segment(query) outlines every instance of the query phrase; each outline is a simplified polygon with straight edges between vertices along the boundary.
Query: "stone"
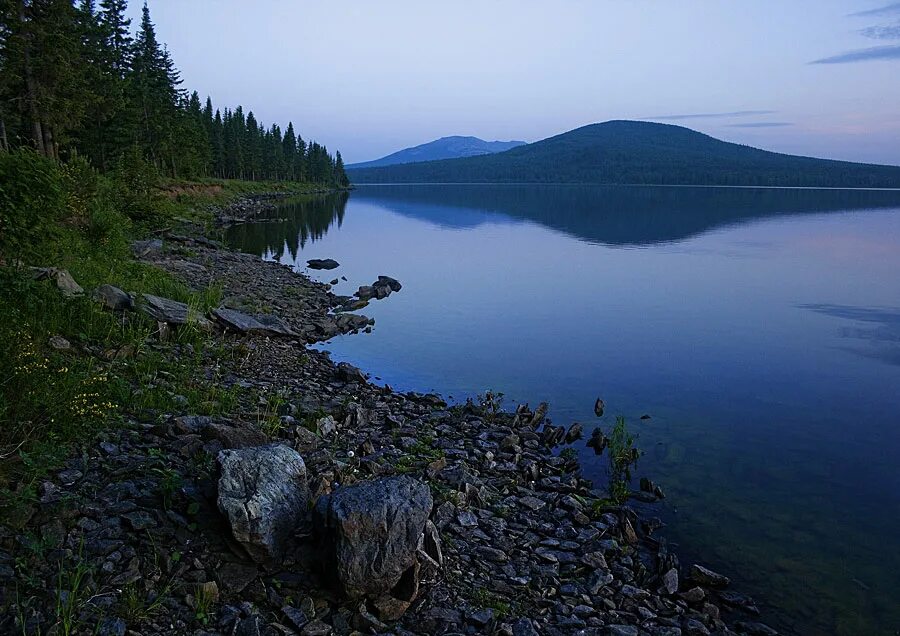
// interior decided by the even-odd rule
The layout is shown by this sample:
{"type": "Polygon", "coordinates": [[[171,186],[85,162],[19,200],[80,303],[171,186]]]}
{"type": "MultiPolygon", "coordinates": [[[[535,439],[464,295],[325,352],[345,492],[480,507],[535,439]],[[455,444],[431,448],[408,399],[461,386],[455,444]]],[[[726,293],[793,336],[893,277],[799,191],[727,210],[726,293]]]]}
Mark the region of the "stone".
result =
{"type": "Polygon", "coordinates": [[[74,280],[70,273],[66,270],[53,267],[33,267],[31,269],[34,280],[53,280],[61,293],[64,297],[71,298],[82,295],[84,292],[83,288],[74,280]]]}
{"type": "Polygon", "coordinates": [[[694,586],[696,587],[691,588],[680,594],[680,597],[684,600],[689,603],[698,603],[702,601],[706,596],[705,592],[702,588],[694,586]]]}
{"type": "Polygon", "coordinates": [[[373,480],[338,489],[331,495],[320,497],[316,507],[316,528],[326,560],[326,574],[332,575],[343,593],[352,599],[368,595],[376,598],[388,594],[398,599],[412,601],[399,588],[417,587],[418,562],[415,553],[434,502],[428,486],[408,476],[401,476],[373,480]]]}
{"type": "Polygon", "coordinates": [[[567,443],[571,443],[579,439],[583,436],[583,425],[575,421],[569,428],[565,435],[564,441],[567,443]]]}
{"type": "Polygon", "coordinates": [[[229,308],[221,307],[212,311],[210,315],[228,329],[241,333],[274,335],[295,337],[300,335],[275,316],[265,314],[256,316],[252,316],[229,308]]]}
{"type": "Polygon", "coordinates": [[[205,439],[211,439],[218,440],[224,448],[231,449],[254,447],[265,445],[268,440],[263,432],[256,428],[249,425],[233,426],[221,423],[208,423],[202,430],[202,434],[205,439]]]}
{"type": "Polygon", "coordinates": [[[337,425],[335,419],[330,415],[318,419],[315,424],[318,434],[324,437],[335,433],[337,429],[337,425]]]}
{"type": "Polygon", "coordinates": [[[54,349],[60,351],[70,351],[72,347],[71,343],[63,337],[58,335],[53,335],[49,340],[49,345],[54,349]]]}
{"type": "Polygon", "coordinates": [[[531,620],[523,617],[515,621],[512,625],[512,632],[513,636],[539,636],[539,632],[535,628],[531,620]]]}
{"type": "Polygon", "coordinates": [[[698,584],[718,588],[727,587],[730,583],[730,578],[712,571],[698,564],[694,564],[691,568],[690,573],[690,578],[698,584]]]}
{"type": "Polygon", "coordinates": [[[100,303],[106,308],[113,311],[124,311],[134,309],[134,301],[131,295],[116,287],[108,284],[104,284],[96,288],[93,292],[92,297],[95,301],[100,303]]]}
{"type": "Polygon", "coordinates": [[[163,247],[163,241],[159,239],[152,239],[148,240],[144,240],[136,241],[131,244],[131,250],[134,256],[139,259],[152,255],[161,251],[163,247]]]}
{"type": "Polygon", "coordinates": [[[313,620],[306,624],[301,631],[301,636],[329,636],[333,631],[331,626],[320,620],[313,620]]]}
{"type": "Polygon", "coordinates": [[[366,382],[366,376],[361,370],[353,365],[346,362],[342,362],[337,365],[337,375],[339,379],[345,382],[366,382]]]}
{"type": "Polygon", "coordinates": [[[662,576],[662,587],[668,595],[673,595],[678,591],[679,583],[678,572],[676,568],[671,568],[662,576]]]}
{"type": "Polygon", "coordinates": [[[300,609],[290,606],[282,606],[282,612],[291,624],[297,629],[301,629],[310,621],[306,614],[300,609]]]}
{"type": "Polygon", "coordinates": [[[328,258],[326,259],[313,259],[307,260],[307,265],[310,269],[321,270],[331,270],[339,267],[339,263],[333,259],[328,258]]]}
{"type": "Polygon", "coordinates": [[[638,628],[634,626],[617,624],[609,625],[608,624],[606,633],[610,636],[638,636],[639,634],[638,628]]]}
{"type": "Polygon", "coordinates": [[[216,573],[220,584],[225,591],[230,594],[238,594],[244,590],[258,575],[258,571],[255,566],[238,563],[233,563],[229,562],[219,567],[216,573]]]}
{"type": "Polygon", "coordinates": [[[126,623],[123,619],[116,617],[109,617],[102,620],[97,631],[98,636],[124,636],[126,633],[126,623]]]}
{"type": "Polygon", "coordinates": [[[136,511],[123,515],[123,517],[134,530],[141,531],[151,527],[155,527],[157,523],[153,516],[148,511],[136,511]]]}
{"type": "Polygon", "coordinates": [[[380,275],[377,280],[373,285],[373,287],[381,287],[386,286],[393,292],[398,292],[401,290],[402,286],[400,282],[393,278],[388,276],[380,275]]]}
{"type": "Polygon", "coordinates": [[[168,324],[177,325],[183,325],[188,323],[189,308],[187,304],[153,295],[144,293],[141,297],[141,301],[138,305],[139,309],[157,321],[168,324]]]}
{"type": "Polygon", "coordinates": [[[246,548],[251,557],[258,561],[278,559],[283,552],[288,539],[306,510],[308,497],[306,465],[299,453],[285,445],[273,444],[259,447],[221,451],[217,457],[221,472],[218,484],[218,507],[228,521],[235,540],[246,548]]]}

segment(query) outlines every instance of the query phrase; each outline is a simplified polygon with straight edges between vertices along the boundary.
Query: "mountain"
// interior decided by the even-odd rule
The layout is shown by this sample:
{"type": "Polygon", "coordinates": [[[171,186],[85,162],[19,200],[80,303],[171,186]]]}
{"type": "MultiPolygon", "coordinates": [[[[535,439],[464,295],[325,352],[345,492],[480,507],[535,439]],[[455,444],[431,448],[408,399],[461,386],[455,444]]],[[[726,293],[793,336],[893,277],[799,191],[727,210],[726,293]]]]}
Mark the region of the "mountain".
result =
{"type": "Polygon", "coordinates": [[[471,136],[448,136],[417,146],[401,150],[376,160],[348,165],[347,168],[368,168],[427,161],[471,157],[501,152],[526,144],[522,141],[487,141],[471,136]]]}
{"type": "Polygon", "coordinates": [[[353,183],[543,183],[648,184],[822,187],[881,187],[900,188],[900,167],[847,162],[781,154],[723,141],[681,126],[646,122],[616,120],[586,126],[552,137],[495,154],[388,166],[347,169],[353,183]]]}

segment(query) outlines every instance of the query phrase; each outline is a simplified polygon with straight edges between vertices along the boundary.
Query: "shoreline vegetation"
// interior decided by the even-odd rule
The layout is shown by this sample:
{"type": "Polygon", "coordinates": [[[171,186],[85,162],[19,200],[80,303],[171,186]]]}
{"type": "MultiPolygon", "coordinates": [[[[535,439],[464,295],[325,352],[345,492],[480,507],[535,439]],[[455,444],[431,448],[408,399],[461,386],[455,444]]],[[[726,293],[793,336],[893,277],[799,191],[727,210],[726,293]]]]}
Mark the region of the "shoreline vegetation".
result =
{"type": "Polygon", "coordinates": [[[329,187],[298,183],[207,181],[153,187],[140,203],[140,220],[127,220],[130,193],[77,163],[61,164],[31,153],[5,157],[30,176],[23,192],[3,187],[18,209],[38,204],[45,213],[40,226],[2,245],[0,632],[125,634],[256,633],[769,634],[752,599],[727,589],[728,579],[699,565],[681,564],[658,535],[659,520],[638,514],[626,501],[651,501],[663,496],[661,487],[631,475],[638,453],[625,421],[607,415],[584,441],[580,424],[564,427],[551,422],[547,405],[503,405],[502,395],[486,392],[477,401],[448,405],[439,396],[397,392],[371,383],[358,368],[334,362],[308,344],[370,327],[372,321],[344,310],[382,300],[403,285],[386,275],[350,298],[274,262],[224,248],[217,229],[271,209],[273,197],[316,196],[329,187]],[[609,464],[610,483],[595,486],[581,478],[572,443],[589,443],[609,464]],[[260,517],[236,515],[224,496],[231,478],[254,492],[238,496],[240,510],[253,510],[240,496],[264,497],[260,517]],[[384,514],[407,532],[379,534],[384,514]],[[374,555],[390,552],[403,571],[396,572],[374,555]],[[285,483],[298,484],[295,499],[285,496],[285,483]]]}

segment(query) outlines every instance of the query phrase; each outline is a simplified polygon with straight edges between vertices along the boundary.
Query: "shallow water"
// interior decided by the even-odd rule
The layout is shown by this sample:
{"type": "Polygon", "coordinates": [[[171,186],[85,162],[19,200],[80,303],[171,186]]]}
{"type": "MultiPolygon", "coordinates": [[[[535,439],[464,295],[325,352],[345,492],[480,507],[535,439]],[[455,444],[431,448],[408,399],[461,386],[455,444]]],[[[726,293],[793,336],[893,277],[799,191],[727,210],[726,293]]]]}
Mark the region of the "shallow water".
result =
{"type": "MultiPolygon", "coordinates": [[[[900,628],[900,552],[896,536],[900,509],[900,192],[584,186],[446,186],[364,186],[350,194],[281,207],[273,216],[284,220],[234,227],[228,239],[242,249],[303,268],[308,258],[335,258],[342,266],[332,272],[311,272],[320,281],[346,276],[334,291],[349,294],[384,273],[402,281],[402,291],[363,310],[377,320],[374,333],[337,338],[325,346],[337,360],[350,360],[397,389],[436,390],[459,401],[489,388],[506,394],[509,407],[520,401],[548,401],[556,424],[611,427],[615,415],[625,415],[644,452],[636,471],[662,484],[668,499],[654,510],[669,525],[662,531],[686,562],[696,558],[735,580],[735,589],[756,596],[766,620],[788,633],[893,634],[900,628]],[[606,416],[598,421],[592,411],[597,395],[607,402],[606,416]]],[[[587,476],[604,485],[607,464],[577,442],[587,476]]]]}

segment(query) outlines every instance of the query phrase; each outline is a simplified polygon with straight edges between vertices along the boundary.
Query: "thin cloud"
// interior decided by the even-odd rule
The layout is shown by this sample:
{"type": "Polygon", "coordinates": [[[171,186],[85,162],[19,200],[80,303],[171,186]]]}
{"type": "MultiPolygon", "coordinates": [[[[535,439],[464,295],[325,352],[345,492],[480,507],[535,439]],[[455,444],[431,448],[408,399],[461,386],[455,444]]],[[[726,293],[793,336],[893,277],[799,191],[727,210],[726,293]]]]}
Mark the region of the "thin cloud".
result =
{"type": "Polygon", "coordinates": [[[795,125],[791,122],[747,122],[743,123],[728,124],[729,127],[748,128],[764,128],[785,127],[795,125]]]}
{"type": "Polygon", "coordinates": [[[892,3],[881,7],[849,14],[849,17],[861,17],[885,15],[900,13],[900,2],[892,3]]]}
{"type": "Polygon", "coordinates": [[[693,119],[716,118],[724,118],[750,116],[775,114],[778,111],[770,110],[747,110],[741,111],[710,113],[680,114],[668,115],[642,118],[646,120],[676,120],[693,119]]]}
{"type": "Polygon", "coordinates": [[[836,55],[812,61],[810,64],[832,64],[851,63],[882,60],[900,60],[900,45],[886,45],[850,51],[836,55]]]}
{"type": "Polygon", "coordinates": [[[900,23],[889,26],[873,26],[862,29],[858,32],[864,36],[872,39],[885,40],[893,40],[900,39],[900,23]]]}

